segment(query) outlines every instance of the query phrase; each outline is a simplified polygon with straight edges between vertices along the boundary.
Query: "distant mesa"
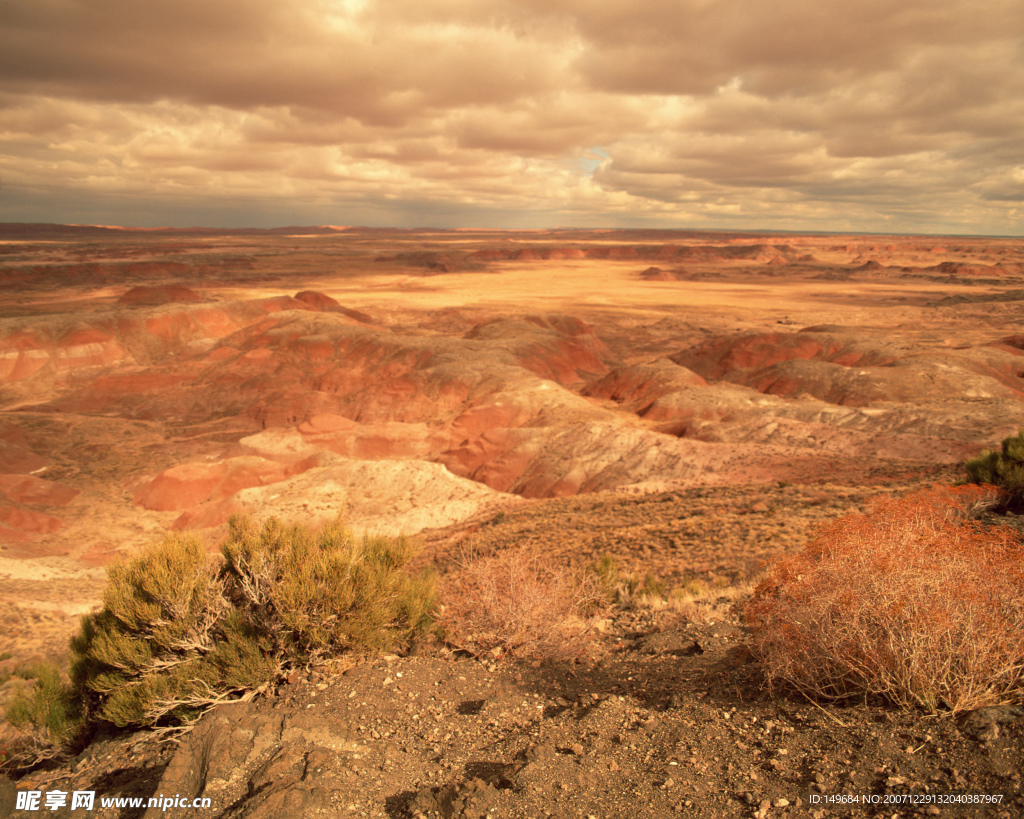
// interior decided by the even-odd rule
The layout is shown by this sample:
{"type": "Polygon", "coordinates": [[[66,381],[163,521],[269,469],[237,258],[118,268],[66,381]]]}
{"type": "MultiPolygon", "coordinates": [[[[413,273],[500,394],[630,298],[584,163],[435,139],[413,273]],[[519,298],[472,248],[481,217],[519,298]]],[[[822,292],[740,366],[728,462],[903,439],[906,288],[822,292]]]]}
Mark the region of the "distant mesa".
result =
{"type": "Polygon", "coordinates": [[[483,249],[470,253],[467,258],[472,261],[481,262],[510,261],[541,261],[579,259],[592,258],[593,248],[583,248],[568,246],[541,246],[537,247],[516,247],[483,249]]]}
{"type": "Polygon", "coordinates": [[[1015,289],[996,293],[967,294],[960,293],[956,295],[947,297],[928,303],[929,307],[942,307],[966,304],[993,302],[1003,302],[1024,301],[1024,289],[1015,289]]]}
{"type": "Polygon", "coordinates": [[[924,270],[955,276],[988,276],[997,277],[1012,273],[1020,273],[1024,266],[1020,265],[991,265],[946,261],[937,265],[926,268],[924,270]]]}
{"type": "Polygon", "coordinates": [[[550,249],[549,258],[552,260],[569,260],[586,258],[586,253],[583,248],[575,247],[554,247],[550,249]]]}
{"type": "Polygon", "coordinates": [[[979,263],[946,261],[930,266],[914,266],[908,265],[884,266],[872,260],[852,269],[857,272],[880,274],[885,273],[900,273],[913,276],[942,276],[951,278],[988,279],[996,280],[1024,273],[1024,264],[1008,262],[988,265],[979,263]]]}
{"type": "Polygon", "coordinates": [[[145,306],[156,306],[171,303],[200,303],[204,298],[187,286],[173,284],[171,285],[147,286],[135,286],[124,293],[118,300],[117,304],[145,306]]]}
{"type": "MultiPolygon", "coordinates": [[[[537,261],[577,259],[620,261],[643,260],[666,262],[681,260],[702,263],[714,263],[740,261],[766,265],[784,265],[799,256],[790,245],[742,244],[681,246],[672,244],[652,245],[643,244],[593,245],[585,247],[559,246],[517,247],[482,249],[469,254],[466,259],[472,261],[537,261]]],[[[392,257],[388,260],[396,260],[400,257],[392,257]]]]}
{"type": "Polygon", "coordinates": [[[426,275],[431,275],[484,269],[479,259],[475,259],[472,254],[457,252],[416,251],[412,252],[380,256],[376,258],[375,262],[391,263],[405,267],[417,268],[427,271],[426,275]]]}
{"type": "Polygon", "coordinates": [[[652,266],[647,268],[639,274],[640,278],[646,281],[675,281],[679,280],[679,276],[674,272],[668,271],[656,266],[652,266]]]}
{"type": "Polygon", "coordinates": [[[877,261],[872,259],[865,262],[857,267],[853,268],[854,271],[863,272],[876,272],[886,270],[887,268],[877,261]]]}
{"type": "Polygon", "coordinates": [[[851,280],[854,276],[854,271],[846,269],[840,269],[833,268],[824,270],[811,277],[813,280],[830,281],[846,281],[851,280]]]}
{"type": "Polygon", "coordinates": [[[131,279],[166,279],[170,278],[185,279],[193,278],[196,271],[187,263],[171,261],[146,261],[142,262],[88,262],[50,265],[37,265],[27,269],[38,279],[56,279],[71,284],[98,284],[122,282],[131,279]]]}

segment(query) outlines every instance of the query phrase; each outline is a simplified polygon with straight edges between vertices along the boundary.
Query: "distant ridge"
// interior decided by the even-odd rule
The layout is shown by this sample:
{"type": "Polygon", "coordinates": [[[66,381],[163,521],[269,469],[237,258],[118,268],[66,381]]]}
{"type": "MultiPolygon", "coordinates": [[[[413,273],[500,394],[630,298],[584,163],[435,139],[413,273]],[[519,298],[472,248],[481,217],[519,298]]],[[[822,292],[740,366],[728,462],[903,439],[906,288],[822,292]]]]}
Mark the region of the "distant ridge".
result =
{"type": "Polygon", "coordinates": [[[760,240],[772,244],[792,236],[866,237],[972,239],[1020,239],[1020,236],[991,236],[959,234],[900,234],[872,233],[844,230],[834,231],[724,230],[660,228],[581,228],[563,227],[528,229],[482,228],[392,227],[322,225],[263,228],[247,227],[135,227],[111,225],[0,222],[0,239],[25,239],[61,236],[78,237],[138,234],[227,236],[250,235],[328,235],[351,234],[376,235],[413,235],[421,233],[499,234],[514,236],[542,236],[566,240],[574,238],[593,240],[600,236],[600,241],[651,242],[666,242],[681,238],[692,240],[760,240]]]}
{"type": "Polygon", "coordinates": [[[345,232],[364,230],[359,228],[331,226],[313,226],[299,227],[295,226],[272,228],[219,228],[197,227],[180,228],[172,227],[130,227],[99,225],[69,225],[46,223],[0,223],[0,238],[38,238],[58,236],[101,236],[108,237],[133,233],[174,235],[179,234],[200,234],[212,236],[227,235],[331,235],[345,232]]]}

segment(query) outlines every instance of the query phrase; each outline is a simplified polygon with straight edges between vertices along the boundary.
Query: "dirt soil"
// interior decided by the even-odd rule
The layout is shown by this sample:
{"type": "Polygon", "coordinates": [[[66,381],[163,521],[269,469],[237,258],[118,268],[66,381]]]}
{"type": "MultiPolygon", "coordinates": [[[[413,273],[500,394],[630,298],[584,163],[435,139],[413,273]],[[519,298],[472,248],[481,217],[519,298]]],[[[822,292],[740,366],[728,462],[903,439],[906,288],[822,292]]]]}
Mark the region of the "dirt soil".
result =
{"type": "MultiPolygon", "coordinates": [[[[95,790],[97,795],[139,797],[205,794],[213,800],[208,810],[171,809],[166,815],[217,817],[351,816],[356,817],[564,818],[673,817],[1020,816],[1024,806],[1020,780],[1024,754],[1024,709],[986,709],[959,720],[902,713],[872,702],[825,706],[762,688],[759,670],[743,646],[744,634],[728,599],[710,599],[687,616],[670,608],[637,607],[611,615],[573,661],[494,661],[440,654],[425,645],[413,656],[392,656],[346,669],[294,673],[272,698],[223,707],[207,717],[217,742],[209,757],[224,756],[219,769],[211,763],[203,789],[189,793],[180,774],[183,754],[192,768],[204,763],[188,738],[176,749],[145,734],[97,740],[68,768],[38,771],[16,782],[18,790],[95,790]],[[998,800],[998,804],[963,804],[964,794],[998,800]],[[255,734],[278,737],[257,748],[255,734]]],[[[160,809],[97,809],[97,817],[160,816],[160,809]]]]}

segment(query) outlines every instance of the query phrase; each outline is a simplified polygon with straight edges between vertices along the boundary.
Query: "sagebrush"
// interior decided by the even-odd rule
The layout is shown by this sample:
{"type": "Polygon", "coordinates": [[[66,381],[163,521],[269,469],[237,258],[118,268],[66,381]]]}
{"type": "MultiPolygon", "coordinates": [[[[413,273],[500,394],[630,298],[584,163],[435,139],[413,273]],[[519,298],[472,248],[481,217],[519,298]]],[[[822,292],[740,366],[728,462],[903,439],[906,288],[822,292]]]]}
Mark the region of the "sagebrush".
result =
{"type": "Polygon", "coordinates": [[[540,657],[569,656],[580,647],[572,642],[584,629],[586,615],[601,601],[602,595],[593,573],[579,573],[554,563],[532,543],[491,554],[463,556],[458,569],[447,578],[444,589],[444,603],[439,618],[449,644],[477,655],[483,654],[540,657]]]}
{"type": "Polygon", "coordinates": [[[84,617],[80,632],[72,641],[71,679],[76,691],[82,695],[92,716],[120,726],[154,724],[167,715],[181,722],[194,717],[219,686],[220,675],[214,661],[214,648],[228,638],[224,626],[230,605],[224,594],[224,582],[218,564],[208,556],[203,542],[193,535],[175,535],[134,558],[110,565],[100,613],[84,617]]]}
{"type": "Polygon", "coordinates": [[[745,607],[745,619],[752,632],[751,647],[772,683],[789,685],[814,698],[837,699],[878,695],[901,707],[957,712],[1020,699],[1024,672],[1024,551],[1019,536],[1006,527],[985,525],[969,518],[967,511],[985,502],[987,489],[962,487],[877,500],[868,514],[851,514],[821,528],[802,553],[776,561],[745,607]]]}
{"type": "Polygon", "coordinates": [[[1024,429],[1017,434],[1003,440],[1000,451],[985,451],[977,458],[970,460],[965,464],[968,480],[974,484],[993,485],[1003,491],[998,501],[998,505],[1006,509],[1024,509],[1024,429]]]}
{"type": "MultiPolygon", "coordinates": [[[[187,725],[218,702],[248,699],[271,685],[288,670],[347,653],[369,654],[398,647],[433,628],[431,613],[435,606],[435,583],[430,575],[413,576],[405,570],[414,550],[406,540],[376,537],[356,538],[337,521],[315,531],[301,524],[286,525],[272,518],[261,524],[244,517],[232,518],[220,556],[211,555],[197,536],[178,534],[132,558],[109,566],[102,611],[84,618],[79,634],[72,640],[70,680],[59,683],[47,676],[9,717],[39,734],[53,709],[68,701],[79,709],[80,727],[106,722],[118,727],[187,725]],[[31,702],[53,703],[48,709],[31,702]]],[[[55,744],[70,744],[70,734],[50,729],[48,735],[55,744]]]]}
{"type": "Polygon", "coordinates": [[[348,651],[374,652],[390,650],[430,628],[435,599],[435,583],[432,574],[411,575],[403,570],[416,552],[407,539],[370,536],[357,539],[338,521],[326,525],[315,534],[303,525],[284,526],[272,518],[261,527],[246,518],[232,521],[231,535],[222,550],[226,562],[225,579],[227,596],[234,607],[245,614],[247,624],[272,644],[273,655],[313,659],[348,651]]]}
{"type": "Polygon", "coordinates": [[[18,730],[18,734],[11,739],[0,756],[0,768],[13,767],[58,756],[67,747],[73,743],[81,731],[84,717],[81,701],[74,696],[68,680],[57,665],[51,662],[41,662],[15,670],[10,677],[23,680],[6,707],[5,716],[9,724],[18,730]]]}

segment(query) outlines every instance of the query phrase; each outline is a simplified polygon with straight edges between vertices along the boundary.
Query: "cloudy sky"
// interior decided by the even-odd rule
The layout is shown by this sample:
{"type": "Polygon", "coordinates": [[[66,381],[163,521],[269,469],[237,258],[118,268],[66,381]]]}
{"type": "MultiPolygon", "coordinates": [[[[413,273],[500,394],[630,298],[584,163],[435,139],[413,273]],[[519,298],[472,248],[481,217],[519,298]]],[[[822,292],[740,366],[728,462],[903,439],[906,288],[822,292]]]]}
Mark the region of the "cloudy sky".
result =
{"type": "Polygon", "coordinates": [[[612,226],[991,234],[1024,235],[1024,11],[1019,0],[0,0],[0,221],[189,226],[355,225],[474,227],[612,226]]]}

